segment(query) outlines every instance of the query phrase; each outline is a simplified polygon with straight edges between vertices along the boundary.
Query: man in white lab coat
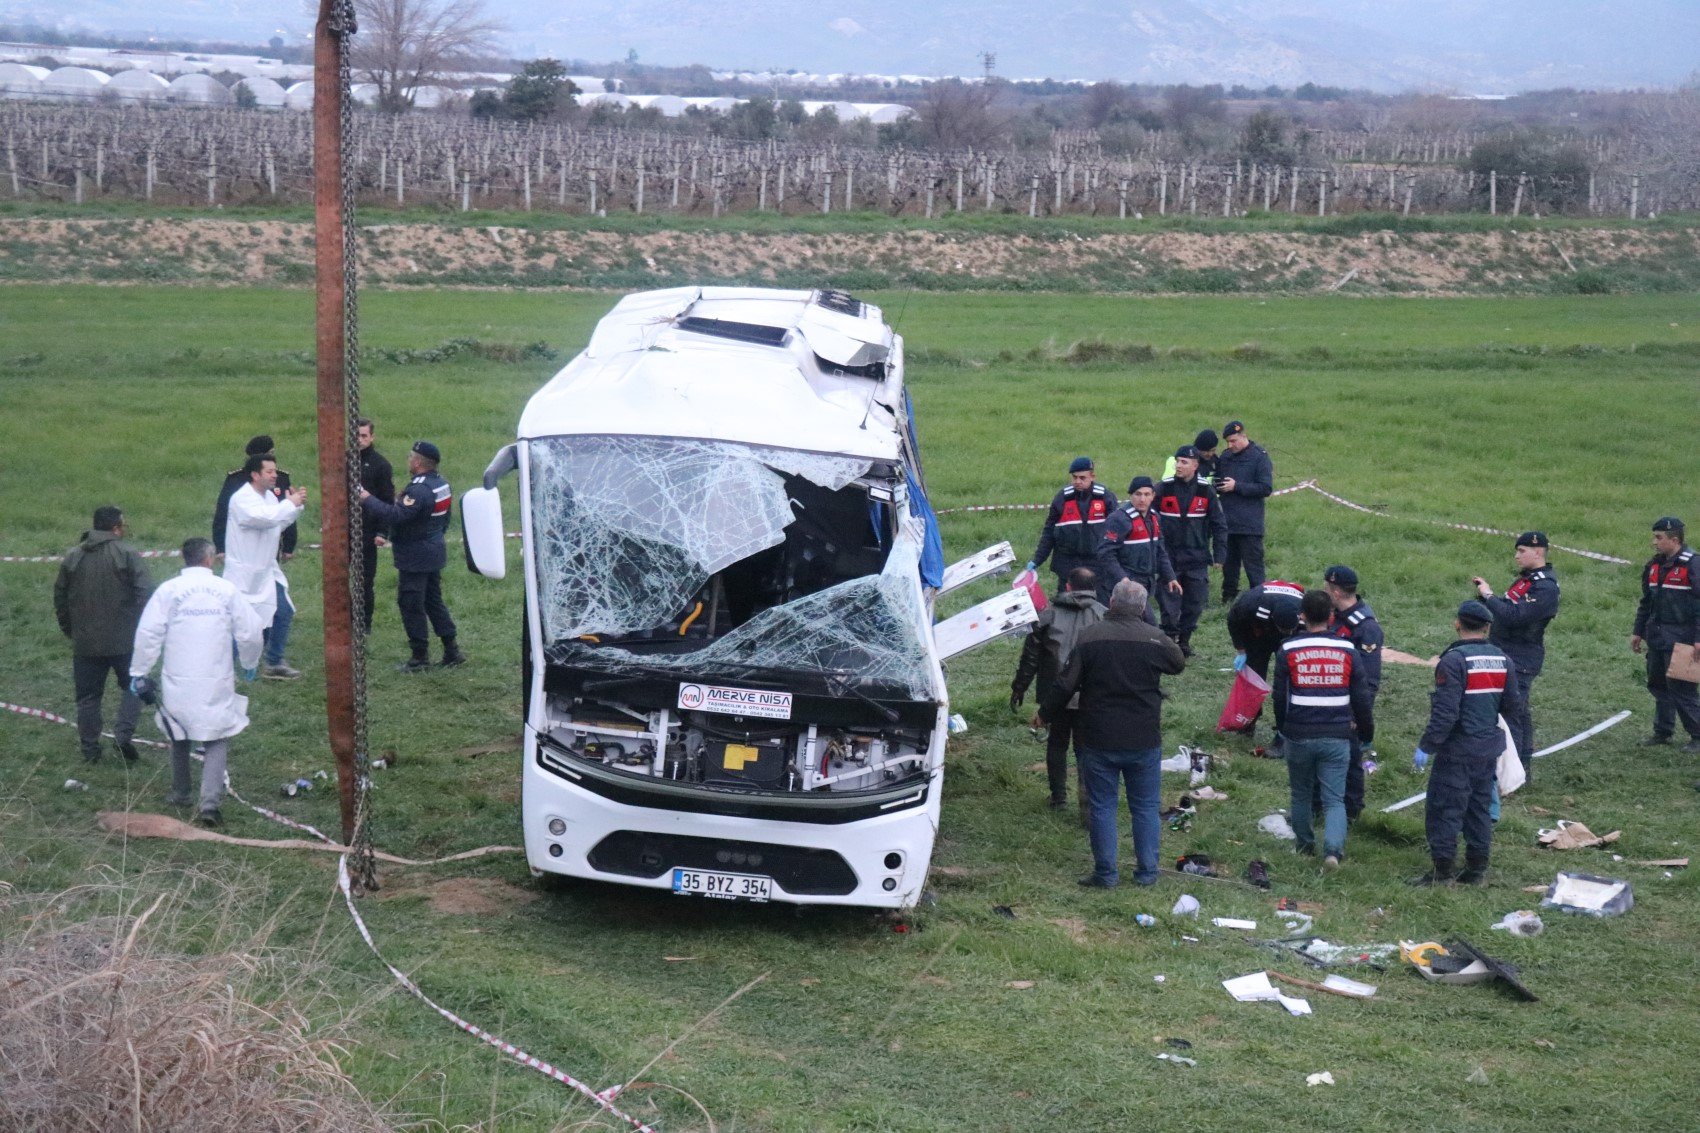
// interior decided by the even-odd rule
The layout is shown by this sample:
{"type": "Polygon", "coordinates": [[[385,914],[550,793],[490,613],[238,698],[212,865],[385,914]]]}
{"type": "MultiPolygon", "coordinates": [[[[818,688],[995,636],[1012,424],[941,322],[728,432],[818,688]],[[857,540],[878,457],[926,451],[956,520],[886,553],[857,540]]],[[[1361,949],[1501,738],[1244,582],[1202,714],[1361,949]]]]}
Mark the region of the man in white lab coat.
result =
{"type": "Polygon", "coordinates": [[[278,555],[281,533],[303,513],[307,489],[296,486],[280,496],[276,488],[278,474],[275,457],[268,453],[250,456],[244,467],[249,482],[231,496],[225,535],[225,559],[223,576],[243,593],[267,626],[261,675],[271,679],[296,679],[302,674],[286,662],[285,653],[294,610],[278,555]]]}
{"type": "Polygon", "coordinates": [[[259,662],[266,623],[234,584],[211,573],[213,543],[201,537],[183,543],[183,571],[157,588],[143,611],[136,633],[130,666],[131,690],[145,700],[154,699],[146,678],[163,654],[156,721],[172,743],[172,788],[166,802],[184,807],[189,804],[191,746],[205,745],[199,804],[199,823],[216,829],[223,821],[219,808],[223,796],[229,739],[247,728],[247,697],[235,693],[233,652],[239,657],[246,679],[252,680],[259,662]]]}

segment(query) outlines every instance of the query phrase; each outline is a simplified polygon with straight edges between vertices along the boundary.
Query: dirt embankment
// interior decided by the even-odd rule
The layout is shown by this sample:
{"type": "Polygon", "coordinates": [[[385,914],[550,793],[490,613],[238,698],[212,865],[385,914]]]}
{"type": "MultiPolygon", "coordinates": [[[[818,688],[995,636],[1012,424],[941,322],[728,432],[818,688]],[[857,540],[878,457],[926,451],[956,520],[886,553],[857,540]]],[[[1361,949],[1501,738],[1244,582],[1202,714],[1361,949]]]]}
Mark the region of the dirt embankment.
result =
{"type": "MultiPolygon", "coordinates": [[[[1683,289],[1700,287],[1700,229],[1575,229],[1352,234],[1139,232],[1022,234],[900,230],[881,233],[637,232],[378,223],[361,228],[361,275],[368,286],[649,287],[706,282],[955,289],[1051,289],[1105,291],[1339,291],[1387,294],[1683,289]]],[[[0,220],[0,281],[306,285],[313,277],[313,234],[307,222],[148,218],[0,220]]]]}

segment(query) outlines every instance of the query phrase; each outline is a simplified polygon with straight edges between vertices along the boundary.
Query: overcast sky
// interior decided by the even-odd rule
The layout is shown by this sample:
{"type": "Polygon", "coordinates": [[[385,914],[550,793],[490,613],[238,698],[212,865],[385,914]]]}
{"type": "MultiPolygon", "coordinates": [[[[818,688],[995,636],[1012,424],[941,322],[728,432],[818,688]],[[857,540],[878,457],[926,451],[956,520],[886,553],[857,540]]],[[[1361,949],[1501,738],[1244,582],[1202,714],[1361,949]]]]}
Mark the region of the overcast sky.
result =
{"type": "MultiPolygon", "coordinates": [[[[507,29],[506,44],[520,59],[544,55],[612,62],[635,50],[641,62],[669,65],[701,63],[714,67],[936,74],[978,74],[980,52],[995,52],[997,72],[1006,76],[1295,85],[1304,81],[1392,90],[1443,89],[1504,92],[1542,87],[1671,86],[1700,71],[1700,0],[1138,0],[855,0],[484,0],[507,29]]],[[[276,33],[295,43],[310,33],[313,6],[302,0],[0,0],[0,21],[35,21],[59,29],[265,42],[276,33]]]]}

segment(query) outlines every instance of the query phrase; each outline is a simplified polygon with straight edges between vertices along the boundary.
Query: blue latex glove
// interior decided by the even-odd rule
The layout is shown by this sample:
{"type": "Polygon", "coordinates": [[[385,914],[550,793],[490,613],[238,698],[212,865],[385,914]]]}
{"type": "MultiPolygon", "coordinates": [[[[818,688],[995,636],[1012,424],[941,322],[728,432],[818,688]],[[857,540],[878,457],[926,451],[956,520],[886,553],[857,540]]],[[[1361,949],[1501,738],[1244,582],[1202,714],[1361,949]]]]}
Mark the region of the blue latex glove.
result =
{"type": "Polygon", "coordinates": [[[1235,656],[1233,664],[1234,671],[1237,673],[1244,670],[1247,660],[1245,652],[1238,652],[1235,656]]]}
{"type": "Polygon", "coordinates": [[[1419,773],[1426,770],[1430,761],[1431,755],[1419,747],[1414,750],[1413,759],[1413,769],[1419,773]]]}
{"type": "Polygon", "coordinates": [[[141,686],[146,677],[138,676],[131,676],[128,688],[131,694],[139,697],[141,693],[141,686]]]}
{"type": "Polygon", "coordinates": [[[242,670],[242,676],[245,682],[252,682],[256,680],[258,675],[257,667],[247,667],[242,670]]]}

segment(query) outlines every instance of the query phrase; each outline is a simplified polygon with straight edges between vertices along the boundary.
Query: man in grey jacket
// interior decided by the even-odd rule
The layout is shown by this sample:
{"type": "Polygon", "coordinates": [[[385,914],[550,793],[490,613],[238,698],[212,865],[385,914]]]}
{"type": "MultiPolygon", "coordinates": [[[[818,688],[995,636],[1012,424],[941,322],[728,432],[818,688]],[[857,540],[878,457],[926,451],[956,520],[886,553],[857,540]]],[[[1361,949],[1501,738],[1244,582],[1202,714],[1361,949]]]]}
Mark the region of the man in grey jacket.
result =
{"type": "MultiPolygon", "coordinates": [[[[1075,567],[1066,575],[1063,591],[1040,613],[1025,642],[1011,688],[1010,705],[1013,712],[1019,710],[1027,691],[1037,677],[1036,699],[1043,701],[1066,663],[1081,632],[1102,620],[1106,609],[1096,598],[1096,577],[1089,568],[1075,567]]],[[[1046,761],[1051,807],[1058,810],[1067,803],[1067,765],[1076,705],[1072,700],[1051,718],[1047,739],[1046,761]]]]}
{"type": "Polygon", "coordinates": [[[139,756],[132,740],[142,704],[128,689],[130,660],[136,626],[154,586],[148,569],[138,550],[122,538],[126,527],[120,508],[105,505],[94,512],[92,527],[64,557],[54,587],[55,614],[62,632],[72,640],[74,681],[79,737],[84,760],[92,764],[102,758],[103,696],[108,672],[115,673],[121,696],[113,734],[122,758],[133,763],[139,756]]]}

